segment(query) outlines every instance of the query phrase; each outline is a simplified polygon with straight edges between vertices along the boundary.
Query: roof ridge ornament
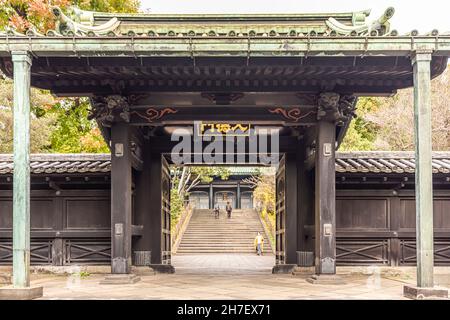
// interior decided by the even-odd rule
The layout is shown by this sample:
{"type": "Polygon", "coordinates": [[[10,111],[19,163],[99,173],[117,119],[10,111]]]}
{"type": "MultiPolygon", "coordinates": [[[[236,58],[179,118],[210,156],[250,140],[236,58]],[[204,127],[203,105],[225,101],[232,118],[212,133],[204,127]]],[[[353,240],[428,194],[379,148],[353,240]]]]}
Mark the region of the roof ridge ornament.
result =
{"type": "Polygon", "coordinates": [[[325,22],[328,27],[339,35],[350,36],[356,35],[360,36],[373,35],[384,35],[388,33],[390,29],[390,25],[389,20],[394,14],[396,10],[392,7],[388,7],[385,11],[381,17],[370,24],[361,21],[361,19],[358,19],[359,23],[357,25],[355,19],[353,19],[353,26],[346,25],[331,17],[325,22]]]}
{"type": "Polygon", "coordinates": [[[89,11],[84,11],[74,6],[70,7],[68,12],[71,13],[71,17],[65,15],[59,7],[55,6],[52,8],[52,12],[57,19],[56,28],[56,32],[57,32],[63,35],[66,35],[70,33],[77,35],[88,35],[92,34],[99,35],[106,35],[111,32],[114,32],[119,26],[121,22],[115,16],[108,21],[103,24],[96,26],[93,25],[94,21],[93,16],[93,12],[89,11]]]}

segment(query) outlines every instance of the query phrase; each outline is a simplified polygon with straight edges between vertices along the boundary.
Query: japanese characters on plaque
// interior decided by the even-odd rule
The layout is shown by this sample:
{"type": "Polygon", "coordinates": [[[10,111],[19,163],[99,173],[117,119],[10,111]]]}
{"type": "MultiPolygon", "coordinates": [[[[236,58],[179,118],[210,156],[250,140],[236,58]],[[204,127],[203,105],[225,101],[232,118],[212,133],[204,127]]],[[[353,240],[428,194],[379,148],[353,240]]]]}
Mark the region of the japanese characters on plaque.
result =
{"type": "Polygon", "coordinates": [[[221,135],[238,136],[249,136],[250,132],[251,124],[233,123],[205,123],[199,122],[197,130],[199,136],[217,136],[221,135]]]}

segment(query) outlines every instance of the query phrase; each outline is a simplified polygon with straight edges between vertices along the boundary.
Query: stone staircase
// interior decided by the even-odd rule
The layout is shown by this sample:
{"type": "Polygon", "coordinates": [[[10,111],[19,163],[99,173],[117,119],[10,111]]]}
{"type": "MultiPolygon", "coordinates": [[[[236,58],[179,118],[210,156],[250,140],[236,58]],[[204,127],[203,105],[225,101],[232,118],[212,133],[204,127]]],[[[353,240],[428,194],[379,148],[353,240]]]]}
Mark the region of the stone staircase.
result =
{"type": "Polygon", "coordinates": [[[264,236],[264,255],[272,254],[269,240],[265,232],[262,224],[255,210],[251,209],[234,209],[229,220],[225,211],[221,209],[219,219],[215,218],[212,210],[206,209],[195,209],[177,250],[177,254],[203,254],[238,253],[255,254],[254,239],[258,231],[264,236]]]}

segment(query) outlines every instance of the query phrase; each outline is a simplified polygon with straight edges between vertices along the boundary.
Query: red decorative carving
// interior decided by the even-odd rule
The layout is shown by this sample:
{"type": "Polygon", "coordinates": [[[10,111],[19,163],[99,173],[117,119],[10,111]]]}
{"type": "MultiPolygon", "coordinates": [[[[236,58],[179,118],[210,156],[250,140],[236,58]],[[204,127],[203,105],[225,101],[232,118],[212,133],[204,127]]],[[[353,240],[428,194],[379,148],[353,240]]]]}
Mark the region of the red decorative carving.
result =
{"type": "Polygon", "coordinates": [[[153,122],[162,118],[164,115],[169,114],[174,114],[178,112],[178,110],[171,108],[168,107],[163,109],[149,108],[145,111],[145,114],[141,114],[140,112],[134,111],[133,110],[132,114],[136,114],[140,117],[148,121],[149,122],[153,122]]]}
{"type": "Polygon", "coordinates": [[[301,119],[315,112],[316,111],[311,111],[305,114],[306,115],[301,115],[301,111],[300,108],[292,108],[286,109],[288,108],[276,107],[278,108],[269,109],[268,111],[273,114],[280,114],[285,118],[291,121],[297,122],[301,119]]]}

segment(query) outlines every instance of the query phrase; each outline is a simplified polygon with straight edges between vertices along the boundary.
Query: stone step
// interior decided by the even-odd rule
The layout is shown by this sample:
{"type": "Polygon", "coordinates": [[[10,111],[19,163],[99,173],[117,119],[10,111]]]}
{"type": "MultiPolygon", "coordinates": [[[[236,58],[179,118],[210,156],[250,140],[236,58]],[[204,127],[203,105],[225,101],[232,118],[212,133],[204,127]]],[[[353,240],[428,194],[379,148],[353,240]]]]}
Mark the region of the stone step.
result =
{"type": "MultiPolygon", "coordinates": [[[[238,250],[240,249],[234,250],[229,250],[231,249],[223,250],[213,250],[209,249],[201,250],[193,250],[179,249],[178,251],[177,249],[177,254],[190,253],[188,254],[205,253],[255,253],[255,250],[238,250]]],[[[265,249],[265,253],[266,252],[272,253],[270,251],[266,251],[265,249]]]]}
{"type": "MultiPolygon", "coordinates": [[[[182,244],[185,240],[193,242],[198,241],[207,241],[212,240],[224,242],[241,242],[246,241],[244,242],[252,241],[252,243],[255,239],[252,237],[242,238],[222,237],[206,237],[204,236],[200,237],[196,237],[191,236],[187,237],[183,237],[182,244]]],[[[265,242],[268,239],[264,239],[265,242]]]]}
{"type": "Polygon", "coordinates": [[[253,210],[234,210],[232,214],[231,219],[227,218],[225,210],[221,210],[218,220],[215,217],[211,210],[203,209],[205,210],[195,210],[178,248],[177,253],[185,254],[202,253],[246,253],[255,254],[254,241],[255,235],[259,232],[264,236],[265,240],[263,247],[264,252],[271,252],[270,244],[265,235],[264,229],[255,211],[253,210]]]}
{"type": "MultiPolygon", "coordinates": [[[[255,240],[255,237],[251,236],[247,236],[235,235],[237,236],[219,235],[221,236],[214,234],[209,236],[204,234],[200,235],[194,235],[190,234],[192,235],[186,235],[183,237],[183,241],[184,239],[195,240],[208,239],[227,240],[225,241],[232,240],[247,240],[252,239],[250,240],[255,240]]],[[[264,239],[268,239],[265,236],[264,239]]]]}
{"type": "MultiPolygon", "coordinates": [[[[218,245],[214,245],[216,246],[210,245],[200,245],[196,244],[194,245],[190,244],[186,244],[184,245],[180,245],[179,248],[204,248],[208,249],[209,248],[213,249],[220,248],[256,248],[252,245],[248,245],[244,244],[238,245],[222,245],[224,244],[218,245]]],[[[264,245],[263,248],[269,247],[268,245],[264,245]]]]}

